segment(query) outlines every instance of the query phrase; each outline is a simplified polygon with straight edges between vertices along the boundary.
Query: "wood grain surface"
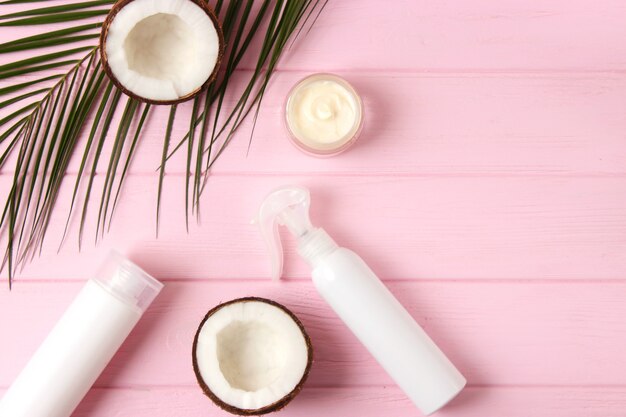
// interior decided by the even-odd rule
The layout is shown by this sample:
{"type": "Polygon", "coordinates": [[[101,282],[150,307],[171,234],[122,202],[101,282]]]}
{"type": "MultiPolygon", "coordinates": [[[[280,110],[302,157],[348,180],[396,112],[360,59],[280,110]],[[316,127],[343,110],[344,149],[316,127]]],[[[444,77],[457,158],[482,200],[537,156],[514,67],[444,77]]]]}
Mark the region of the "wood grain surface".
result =
{"type": "MultiPolygon", "coordinates": [[[[118,249],[167,285],[75,413],[77,417],[224,416],[196,387],[190,357],[192,336],[204,313],[219,302],[248,294],[272,298],[294,309],[312,336],[316,356],[311,375],[301,395],[280,414],[286,416],[415,416],[419,413],[313,290],[307,266],[297,257],[292,239],[285,242],[285,280],[277,284],[269,280],[269,261],[256,227],[250,223],[263,197],[276,186],[299,183],[312,189],[312,221],[363,256],[415,318],[467,376],[470,387],[437,415],[460,417],[626,417],[626,67],[626,3],[620,0],[584,1],[393,0],[331,0],[312,30],[289,49],[270,85],[250,144],[251,122],[246,122],[214,169],[202,201],[200,223],[184,229],[185,153],[175,154],[168,164],[159,238],[155,237],[156,191],[167,107],[153,111],[109,232],[96,246],[91,211],[82,251],[77,250],[77,216],[71,218],[69,236],[57,255],[79,161],[72,162],[42,253],[20,271],[12,291],[0,284],[0,392],[7,388],[82,285],[111,248],[118,249]],[[352,82],[364,98],[366,119],[363,134],[353,149],[335,158],[317,159],[302,154],[288,142],[282,122],[285,94],[303,76],[320,71],[336,72],[352,82]]],[[[44,30],[40,28],[0,28],[0,42],[44,30]]],[[[173,138],[181,138],[187,128],[190,105],[181,105],[173,138]]],[[[10,191],[10,163],[0,174],[0,197],[10,191]]],[[[249,59],[234,80],[240,89],[253,64],[249,59]]],[[[0,6],[0,13],[20,10],[21,5],[0,6]]],[[[0,64],[20,57],[0,55],[0,64]]]]}
{"type": "MultiPolygon", "coordinates": [[[[473,385],[569,385],[573,383],[595,385],[626,385],[626,375],[613,371],[626,366],[621,342],[626,331],[625,313],[626,283],[586,283],[484,282],[454,282],[435,280],[429,282],[413,281],[388,281],[390,289],[464,373],[473,385]]],[[[190,347],[198,325],[210,307],[231,299],[252,295],[275,299],[295,312],[309,331],[315,351],[315,362],[307,385],[315,387],[338,386],[342,387],[392,385],[391,380],[317,294],[312,284],[305,281],[291,281],[276,283],[242,280],[179,281],[166,279],[165,289],[121,349],[96,385],[100,387],[169,386],[193,386],[196,380],[191,367],[190,347]]],[[[10,383],[82,284],[63,282],[36,282],[19,284],[13,293],[0,296],[0,303],[23,321],[34,323],[28,333],[21,336],[21,342],[3,347],[10,360],[3,359],[0,386],[10,383]]],[[[0,332],[11,333],[14,324],[2,322],[0,332]]]]}

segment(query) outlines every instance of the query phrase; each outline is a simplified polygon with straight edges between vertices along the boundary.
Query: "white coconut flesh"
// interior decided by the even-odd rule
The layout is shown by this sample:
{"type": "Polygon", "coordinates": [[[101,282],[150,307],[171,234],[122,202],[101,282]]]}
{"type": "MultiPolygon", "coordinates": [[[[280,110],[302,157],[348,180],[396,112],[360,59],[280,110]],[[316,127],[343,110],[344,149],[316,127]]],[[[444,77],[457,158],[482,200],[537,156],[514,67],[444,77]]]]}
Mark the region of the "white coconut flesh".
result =
{"type": "Polygon", "coordinates": [[[117,81],[135,95],[157,101],[170,101],[184,97],[198,90],[209,79],[217,63],[220,48],[218,32],[213,22],[204,10],[190,0],[134,0],[122,8],[111,22],[105,42],[105,46],[108,64],[117,81]]]}
{"type": "Polygon", "coordinates": [[[306,371],[309,353],[307,343],[301,329],[291,317],[283,310],[270,304],[258,301],[243,301],[226,305],[211,315],[204,323],[199,333],[195,353],[200,375],[211,391],[224,403],[243,410],[255,410],[273,404],[292,392],[299,383],[306,371]]]}

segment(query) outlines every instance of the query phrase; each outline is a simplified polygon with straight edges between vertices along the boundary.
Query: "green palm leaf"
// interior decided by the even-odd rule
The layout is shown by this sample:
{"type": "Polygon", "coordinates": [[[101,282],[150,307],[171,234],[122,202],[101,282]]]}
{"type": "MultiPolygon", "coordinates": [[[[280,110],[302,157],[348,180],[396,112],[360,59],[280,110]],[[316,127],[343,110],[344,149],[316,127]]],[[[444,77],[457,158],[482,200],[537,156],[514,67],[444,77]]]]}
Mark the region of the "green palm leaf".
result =
{"type": "Polygon", "coordinates": [[[76,64],[81,61],[75,59],[73,60],[58,61],[52,63],[35,66],[28,67],[6,72],[0,73],[0,80],[28,74],[34,72],[43,71],[60,67],[76,64]]]}
{"type": "Polygon", "coordinates": [[[166,158],[168,153],[170,140],[171,140],[171,135],[177,109],[177,105],[172,105],[171,107],[165,134],[162,156],[161,165],[159,175],[157,198],[156,219],[157,219],[156,226],[156,236],[158,237],[159,228],[160,210],[162,192],[165,173],[166,158]]]}
{"type": "MultiPolygon", "coordinates": [[[[94,195],[94,180],[99,168],[105,169],[104,180],[99,193],[98,218],[95,229],[95,239],[100,239],[109,228],[144,127],[149,123],[150,105],[141,106],[133,99],[122,100],[122,93],[106,77],[100,62],[97,41],[103,18],[115,0],[92,0],[53,6],[35,0],[4,0],[0,5],[9,4],[25,4],[23,11],[0,15],[0,26],[25,26],[67,22],[67,27],[0,43],[0,54],[33,50],[28,58],[0,64],[0,80],[10,81],[0,91],[0,168],[14,173],[0,219],[0,231],[8,236],[3,264],[8,267],[9,283],[17,267],[41,252],[52,214],[72,156],[78,152],[80,161],[64,232],[60,242],[64,241],[71,226],[72,214],[77,211],[79,249],[82,244],[90,202],[94,195]],[[85,146],[78,149],[82,130],[86,131],[85,146]],[[112,150],[107,162],[101,156],[105,147],[112,150]],[[52,48],[51,52],[37,53],[38,48],[52,48]],[[79,190],[84,187],[84,198],[78,202],[79,190]],[[33,75],[42,71],[53,72],[37,77],[33,75]],[[9,83],[15,77],[21,77],[20,82],[9,83]],[[115,122],[118,111],[122,111],[121,118],[115,122]],[[84,19],[94,19],[89,23],[79,23],[84,19]]],[[[251,112],[256,117],[270,78],[289,40],[294,40],[302,30],[303,22],[315,21],[328,1],[316,0],[216,0],[213,7],[220,20],[228,48],[219,77],[191,102],[172,106],[164,129],[163,148],[157,183],[157,235],[158,231],[166,164],[172,154],[181,148],[186,147],[185,226],[189,225],[189,213],[199,215],[200,200],[210,169],[232,140],[236,131],[251,112]],[[243,57],[255,53],[256,64],[234,106],[225,106],[232,91],[230,81],[243,57]],[[171,138],[178,108],[189,105],[188,133],[182,138],[171,138]],[[264,37],[259,51],[251,50],[252,40],[259,36],[264,37]]]]}
{"type": "Polygon", "coordinates": [[[89,50],[93,50],[94,48],[90,46],[85,46],[87,47],[82,47],[38,56],[33,57],[22,60],[9,63],[8,64],[0,65],[0,74],[7,71],[19,69],[31,66],[35,64],[39,64],[44,62],[48,62],[60,58],[65,57],[89,50]]]}
{"type": "Polygon", "coordinates": [[[19,51],[32,49],[37,48],[41,48],[78,42],[97,38],[101,35],[97,34],[92,34],[68,37],[53,38],[34,42],[5,46],[4,47],[0,46],[0,53],[16,52],[19,51]]]}
{"type": "Polygon", "coordinates": [[[38,25],[56,23],[67,22],[92,18],[93,17],[108,15],[108,9],[101,9],[99,10],[92,10],[73,12],[59,13],[55,13],[6,21],[0,21],[0,26],[17,26],[38,25]]]}
{"type": "Polygon", "coordinates": [[[19,17],[38,15],[48,15],[62,12],[66,12],[111,4],[115,2],[115,0],[93,0],[95,1],[82,2],[64,5],[54,6],[27,10],[20,12],[13,13],[2,15],[0,15],[0,20],[19,17]]]}
{"type": "Polygon", "coordinates": [[[121,193],[122,187],[130,166],[143,126],[150,112],[151,107],[150,104],[146,104],[143,111],[135,130],[135,134],[131,143],[126,159],[120,178],[117,189],[113,204],[111,210],[111,214],[109,220],[109,229],[112,223],[113,213],[116,207],[121,193]]]}
{"type": "Polygon", "coordinates": [[[5,0],[1,2],[0,1],[0,5],[20,4],[25,3],[32,3],[44,1],[46,0],[5,0]]]}
{"type": "Polygon", "coordinates": [[[58,74],[49,76],[36,80],[17,84],[3,88],[0,89],[0,96],[12,93],[26,88],[36,84],[41,83],[55,79],[61,78],[64,75],[58,74]]]}
{"type": "MultiPolygon", "coordinates": [[[[66,36],[90,30],[99,29],[102,25],[101,21],[97,23],[89,24],[58,30],[48,32],[23,38],[16,40],[7,42],[0,44],[0,53],[15,52],[13,51],[32,49],[60,44],[62,42],[51,44],[47,43],[53,40],[59,41],[64,40],[68,43],[70,43],[79,41],[83,39],[75,39],[78,37],[68,37],[66,36]],[[66,40],[74,38],[69,42],[66,40]]],[[[100,33],[97,33],[86,36],[94,36],[98,37],[100,33]]]]}
{"type": "Polygon", "coordinates": [[[106,228],[106,221],[109,205],[117,170],[124,145],[125,140],[138,105],[138,102],[131,98],[128,98],[126,104],[117,132],[113,145],[113,151],[110,158],[103,187],[101,201],[96,230],[96,241],[98,237],[98,231],[101,226],[103,235],[106,228]]]}
{"type": "MultiPolygon", "coordinates": [[[[86,193],[81,216],[79,235],[79,249],[81,245],[90,198],[92,188],[95,177],[100,156],[106,140],[106,135],[110,126],[121,96],[121,90],[116,89],[110,102],[108,102],[108,98],[114,86],[110,82],[105,94],[105,98],[101,104],[101,108],[108,106],[107,114],[101,127],[101,134],[94,155],[86,193]]],[[[97,130],[97,124],[93,125],[97,130]]]]}
{"type": "Polygon", "coordinates": [[[31,97],[48,91],[48,89],[38,89],[40,90],[31,91],[26,93],[19,96],[13,97],[4,101],[0,102],[0,109],[11,105],[17,102],[31,97]]]}

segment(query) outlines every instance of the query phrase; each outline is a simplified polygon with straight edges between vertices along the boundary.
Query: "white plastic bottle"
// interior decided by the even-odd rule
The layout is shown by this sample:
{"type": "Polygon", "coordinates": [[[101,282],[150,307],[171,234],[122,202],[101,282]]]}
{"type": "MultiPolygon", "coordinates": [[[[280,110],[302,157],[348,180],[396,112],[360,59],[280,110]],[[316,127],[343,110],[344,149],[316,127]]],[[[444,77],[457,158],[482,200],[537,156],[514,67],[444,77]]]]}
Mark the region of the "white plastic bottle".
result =
{"type": "Polygon", "coordinates": [[[0,417],[69,417],[148,307],[161,290],[162,284],[147,274],[138,267],[118,254],[111,253],[94,279],[88,281],[12,385],[0,400],[0,417]]]}
{"type": "Polygon", "coordinates": [[[297,239],[299,253],[312,267],[312,278],[318,291],[350,329],[419,409],[426,415],[433,413],[445,405],[461,391],[467,382],[463,376],[359,256],[348,249],[339,247],[323,229],[313,227],[309,219],[310,196],[307,189],[300,187],[285,187],[275,191],[267,197],[261,207],[258,220],[261,231],[270,251],[272,262],[272,278],[277,279],[281,276],[283,258],[278,226],[284,224],[297,239]]]}

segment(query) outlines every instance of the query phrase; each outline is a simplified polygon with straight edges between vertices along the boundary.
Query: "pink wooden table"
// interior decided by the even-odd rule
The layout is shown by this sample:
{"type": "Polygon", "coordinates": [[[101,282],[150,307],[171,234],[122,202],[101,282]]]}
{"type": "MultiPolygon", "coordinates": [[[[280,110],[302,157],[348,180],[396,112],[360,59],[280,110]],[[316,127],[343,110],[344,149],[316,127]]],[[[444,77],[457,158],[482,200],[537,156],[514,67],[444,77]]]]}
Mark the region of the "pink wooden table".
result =
{"type": "MultiPolygon", "coordinates": [[[[109,248],[118,248],[167,285],[75,414],[80,417],[224,416],[196,387],[189,353],[194,332],[203,314],[218,302],[247,294],[274,298],[295,310],[311,333],[317,357],[304,391],[281,416],[418,416],[418,412],[316,294],[291,243],[286,249],[286,277],[280,284],[269,281],[269,262],[257,231],[249,222],[263,196],[274,187],[295,182],[312,188],[314,218],[342,243],[360,252],[468,378],[469,387],[438,415],[464,417],[606,417],[626,415],[626,4],[621,0],[590,1],[450,0],[331,0],[314,29],[287,54],[266,96],[250,151],[246,156],[250,124],[246,125],[217,165],[203,201],[201,224],[184,231],[184,154],[175,157],[167,176],[160,239],[154,239],[156,176],[167,109],[153,113],[152,127],[145,136],[110,234],[97,247],[89,244],[78,254],[74,222],[68,243],[55,255],[67,211],[69,186],[59,205],[43,255],[22,271],[12,292],[0,284],[0,387],[7,387],[109,248]],[[288,88],[305,74],[326,70],[345,76],[363,94],[367,122],[361,139],[351,151],[333,159],[317,160],[301,154],[287,142],[281,122],[281,106],[288,88]]],[[[0,188],[6,196],[11,173],[0,174],[0,188]]],[[[187,123],[182,116],[174,137],[182,136],[187,123]]],[[[1,40],[15,35],[2,28],[1,40]]]]}

